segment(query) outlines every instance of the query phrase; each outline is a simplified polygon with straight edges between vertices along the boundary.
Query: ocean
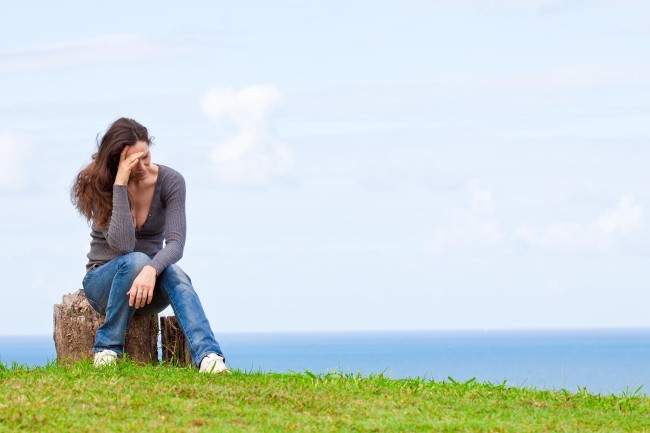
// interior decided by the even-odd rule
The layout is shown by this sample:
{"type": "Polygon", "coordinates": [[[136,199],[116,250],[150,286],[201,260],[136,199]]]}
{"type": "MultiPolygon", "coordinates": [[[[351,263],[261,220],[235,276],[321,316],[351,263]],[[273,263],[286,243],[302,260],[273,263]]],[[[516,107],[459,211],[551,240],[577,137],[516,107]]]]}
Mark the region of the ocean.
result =
{"type": "MultiPolygon", "coordinates": [[[[352,332],[346,333],[226,333],[217,335],[229,367],[249,371],[302,372],[306,370],[316,373],[331,371],[362,374],[381,373],[394,378],[417,377],[431,379],[464,381],[475,377],[479,382],[489,381],[514,386],[530,386],[541,389],[563,389],[574,391],[584,387],[590,392],[603,394],[633,392],[641,387],[640,393],[645,394],[650,386],[650,329],[633,330],[489,331],[352,332]]],[[[15,362],[32,366],[43,365],[56,357],[51,335],[22,337],[0,337],[0,363],[9,364],[15,362]]]]}

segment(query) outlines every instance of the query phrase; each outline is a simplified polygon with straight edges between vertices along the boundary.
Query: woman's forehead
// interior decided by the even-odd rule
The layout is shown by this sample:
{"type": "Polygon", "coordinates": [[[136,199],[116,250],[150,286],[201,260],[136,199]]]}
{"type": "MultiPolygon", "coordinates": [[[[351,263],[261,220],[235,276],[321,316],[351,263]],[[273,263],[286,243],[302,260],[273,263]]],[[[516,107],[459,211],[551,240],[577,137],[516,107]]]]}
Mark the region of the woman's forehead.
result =
{"type": "Polygon", "coordinates": [[[128,149],[126,155],[127,157],[135,153],[142,152],[146,153],[147,152],[149,148],[148,144],[144,141],[140,140],[135,143],[135,144],[128,146],[128,149]]]}

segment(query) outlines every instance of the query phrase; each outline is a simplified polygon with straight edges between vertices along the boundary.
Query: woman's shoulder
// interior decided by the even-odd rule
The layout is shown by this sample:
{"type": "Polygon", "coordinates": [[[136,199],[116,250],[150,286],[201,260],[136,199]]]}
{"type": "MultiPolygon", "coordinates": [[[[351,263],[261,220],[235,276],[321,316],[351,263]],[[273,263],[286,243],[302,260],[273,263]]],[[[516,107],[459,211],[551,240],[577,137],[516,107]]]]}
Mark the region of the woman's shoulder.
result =
{"type": "Polygon", "coordinates": [[[165,195],[174,191],[185,191],[185,182],[184,178],[182,174],[176,170],[170,167],[160,164],[156,164],[158,167],[158,181],[159,179],[162,194],[165,195]]]}
{"type": "Polygon", "coordinates": [[[182,174],[176,170],[170,167],[160,164],[156,164],[158,167],[158,176],[162,182],[184,182],[184,178],[182,174]]]}

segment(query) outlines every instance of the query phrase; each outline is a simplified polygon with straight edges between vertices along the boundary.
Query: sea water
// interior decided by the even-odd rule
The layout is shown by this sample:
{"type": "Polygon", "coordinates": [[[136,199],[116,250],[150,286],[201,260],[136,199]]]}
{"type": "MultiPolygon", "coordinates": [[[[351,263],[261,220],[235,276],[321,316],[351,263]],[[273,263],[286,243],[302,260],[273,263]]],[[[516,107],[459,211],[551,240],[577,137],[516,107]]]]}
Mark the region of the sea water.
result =
{"type": "MultiPolygon", "coordinates": [[[[644,394],[650,387],[650,329],[635,330],[492,331],[353,332],[343,333],[224,333],[217,336],[230,368],[249,371],[302,372],[306,370],[316,373],[335,371],[360,374],[381,373],[394,378],[415,377],[431,379],[464,381],[474,378],[481,382],[487,381],[514,386],[531,386],[542,389],[566,389],[573,392],[585,386],[589,392],[608,394],[612,393],[633,392],[641,386],[640,394],[644,394]]],[[[32,366],[43,365],[56,357],[52,336],[6,337],[0,337],[0,363],[9,364],[15,362],[32,366]]]]}

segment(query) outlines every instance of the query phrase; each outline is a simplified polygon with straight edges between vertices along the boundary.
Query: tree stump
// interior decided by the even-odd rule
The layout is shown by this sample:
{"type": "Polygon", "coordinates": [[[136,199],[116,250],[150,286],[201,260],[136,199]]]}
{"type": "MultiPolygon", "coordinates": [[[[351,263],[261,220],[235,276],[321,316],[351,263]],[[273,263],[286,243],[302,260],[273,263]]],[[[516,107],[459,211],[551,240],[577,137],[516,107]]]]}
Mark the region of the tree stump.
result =
{"type": "Polygon", "coordinates": [[[179,326],[175,316],[161,316],[160,321],[162,356],[162,361],[165,362],[183,366],[188,365],[192,365],[192,362],[186,338],[179,326]]]}
{"type": "MultiPolygon", "coordinates": [[[[93,357],[93,346],[97,329],[103,324],[104,318],[91,307],[86,298],[84,293],[81,289],[74,293],[63,296],[63,303],[54,305],[54,341],[58,361],[67,363],[89,357],[93,357]]],[[[158,358],[157,342],[158,332],[158,326],[157,315],[143,316],[135,314],[127,328],[124,351],[130,358],[142,363],[157,362],[158,358]]]]}

